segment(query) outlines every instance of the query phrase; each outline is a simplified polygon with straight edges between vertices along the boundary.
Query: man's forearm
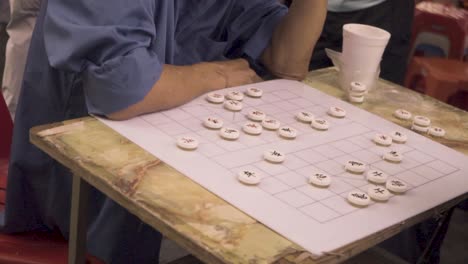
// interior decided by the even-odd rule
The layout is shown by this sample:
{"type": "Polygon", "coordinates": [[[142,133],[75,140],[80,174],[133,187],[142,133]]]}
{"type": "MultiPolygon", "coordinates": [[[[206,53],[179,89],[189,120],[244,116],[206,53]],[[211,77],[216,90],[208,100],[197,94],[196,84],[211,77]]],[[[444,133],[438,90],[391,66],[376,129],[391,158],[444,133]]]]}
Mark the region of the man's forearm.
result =
{"type": "Polygon", "coordinates": [[[164,65],[161,76],[143,100],[120,111],[107,115],[108,118],[116,120],[125,120],[142,114],[160,111],[172,108],[183,104],[204,93],[215,90],[257,82],[261,80],[249,66],[248,62],[243,59],[238,59],[229,61],[207,62],[184,66],[164,65]]]}
{"type": "Polygon", "coordinates": [[[172,108],[185,103],[205,92],[218,89],[225,87],[225,81],[222,75],[199,64],[199,65],[184,66],[164,65],[163,71],[157,83],[152,88],[143,100],[125,109],[108,115],[108,118],[116,120],[124,120],[146,113],[155,112],[172,108]]]}
{"type": "Polygon", "coordinates": [[[291,79],[304,79],[307,73],[309,63],[315,44],[321,33],[325,19],[327,10],[327,0],[294,0],[291,5],[288,13],[279,24],[275,30],[270,44],[264,52],[262,58],[264,63],[271,73],[279,77],[291,79]]]}

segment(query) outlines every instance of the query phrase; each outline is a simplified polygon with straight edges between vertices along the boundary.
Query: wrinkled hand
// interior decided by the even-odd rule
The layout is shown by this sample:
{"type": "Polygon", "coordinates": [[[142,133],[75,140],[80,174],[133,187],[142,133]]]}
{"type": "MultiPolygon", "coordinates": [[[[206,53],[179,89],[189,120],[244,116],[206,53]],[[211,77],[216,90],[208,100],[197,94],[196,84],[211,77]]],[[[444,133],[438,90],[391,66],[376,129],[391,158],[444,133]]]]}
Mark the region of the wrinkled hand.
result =
{"type": "Polygon", "coordinates": [[[230,87],[243,85],[263,81],[256,73],[256,72],[249,67],[249,63],[244,59],[235,59],[237,60],[232,60],[219,62],[215,62],[220,68],[218,72],[219,73],[226,78],[226,87],[230,87]]]}
{"type": "Polygon", "coordinates": [[[216,76],[208,89],[214,90],[231,87],[249,84],[258,82],[263,81],[256,73],[255,71],[250,68],[248,62],[244,59],[236,59],[234,60],[221,61],[213,62],[207,62],[201,63],[197,65],[200,69],[199,73],[205,76],[213,76],[207,72],[216,73],[216,76]]]}

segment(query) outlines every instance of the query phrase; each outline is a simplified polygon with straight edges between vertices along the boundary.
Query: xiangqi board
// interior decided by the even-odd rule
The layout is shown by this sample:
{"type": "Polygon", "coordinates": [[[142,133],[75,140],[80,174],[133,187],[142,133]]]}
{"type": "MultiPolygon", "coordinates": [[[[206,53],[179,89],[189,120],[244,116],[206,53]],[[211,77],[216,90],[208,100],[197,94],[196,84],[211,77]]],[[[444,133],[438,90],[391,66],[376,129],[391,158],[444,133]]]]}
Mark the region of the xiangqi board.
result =
{"type": "Polygon", "coordinates": [[[102,120],[107,125],[207,189],[290,240],[300,245],[317,257],[375,233],[409,218],[465,193],[468,189],[468,158],[461,154],[418,134],[317,90],[300,82],[284,80],[276,80],[221,90],[213,94],[200,96],[189,103],[167,111],[146,115],[122,122],[102,120]],[[380,135],[397,135],[406,139],[388,144],[378,144],[375,139],[380,135]],[[177,143],[184,137],[197,140],[196,148],[180,148],[177,143]],[[248,130],[245,124],[254,124],[258,130],[248,130]],[[226,105],[228,101],[235,101],[235,107],[226,105]]]}

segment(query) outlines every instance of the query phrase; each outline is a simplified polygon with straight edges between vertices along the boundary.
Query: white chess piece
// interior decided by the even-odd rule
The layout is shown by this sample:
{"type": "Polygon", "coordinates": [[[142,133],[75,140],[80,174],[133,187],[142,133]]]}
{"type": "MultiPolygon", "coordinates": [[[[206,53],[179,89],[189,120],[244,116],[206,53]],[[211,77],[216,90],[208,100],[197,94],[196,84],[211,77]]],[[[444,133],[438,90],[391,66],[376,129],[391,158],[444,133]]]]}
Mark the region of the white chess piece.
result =
{"type": "Polygon", "coordinates": [[[386,186],[387,189],[392,192],[397,193],[403,193],[407,191],[408,189],[408,185],[404,182],[400,180],[394,179],[390,179],[392,180],[387,181],[386,186]]]}
{"type": "Polygon", "coordinates": [[[222,138],[229,140],[235,140],[239,138],[240,134],[239,130],[232,128],[222,127],[219,133],[222,138]]]}
{"type": "Polygon", "coordinates": [[[238,111],[242,110],[243,106],[241,102],[240,101],[232,100],[227,100],[224,102],[224,106],[227,110],[234,111],[238,111]]]}
{"type": "Polygon", "coordinates": [[[368,188],[368,194],[371,199],[382,202],[387,201],[390,197],[390,193],[387,189],[380,186],[372,186],[368,188]]]}
{"type": "Polygon", "coordinates": [[[360,206],[362,207],[366,206],[370,204],[370,198],[366,193],[359,191],[352,191],[348,194],[347,199],[348,201],[354,205],[360,206]]]}
{"type": "Polygon", "coordinates": [[[266,117],[261,123],[264,128],[270,130],[276,130],[280,128],[280,122],[277,120],[272,118],[266,117]]]}
{"type": "Polygon", "coordinates": [[[261,181],[261,176],[258,172],[251,170],[240,170],[238,174],[238,180],[243,183],[247,185],[256,185],[260,183],[261,181]]]}
{"type": "Polygon", "coordinates": [[[251,87],[246,90],[246,94],[251,97],[258,98],[262,97],[263,93],[263,90],[259,89],[260,88],[251,87]]]}
{"type": "Polygon", "coordinates": [[[319,187],[327,187],[331,184],[332,180],[330,176],[328,174],[322,173],[313,173],[309,178],[309,183],[319,187]]]}
{"type": "Polygon", "coordinates": [[[177,140],[177,145],[181,148],[187,150],[193,150],[197,148],[199,143],[197,139],[193,137],[189,136],[182,136],[184,137],[179,137],[177,140]]]}

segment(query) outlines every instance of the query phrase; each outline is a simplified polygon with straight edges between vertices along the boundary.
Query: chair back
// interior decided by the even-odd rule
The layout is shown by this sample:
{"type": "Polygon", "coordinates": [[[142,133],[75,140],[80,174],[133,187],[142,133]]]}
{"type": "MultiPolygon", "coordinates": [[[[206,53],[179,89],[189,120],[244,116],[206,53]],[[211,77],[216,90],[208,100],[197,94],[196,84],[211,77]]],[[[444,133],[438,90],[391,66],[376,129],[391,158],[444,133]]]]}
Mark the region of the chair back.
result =
{"type": "Polygon", "coordinates": [[[413,55],[420,56],[430,56],[443,57],[452,59],[463,60],[468,49],[468,11],[456,7],[433,2],[421,2],[416,7],[411,40],[411,45],[412,49],[410,59],[413,55]]]}

